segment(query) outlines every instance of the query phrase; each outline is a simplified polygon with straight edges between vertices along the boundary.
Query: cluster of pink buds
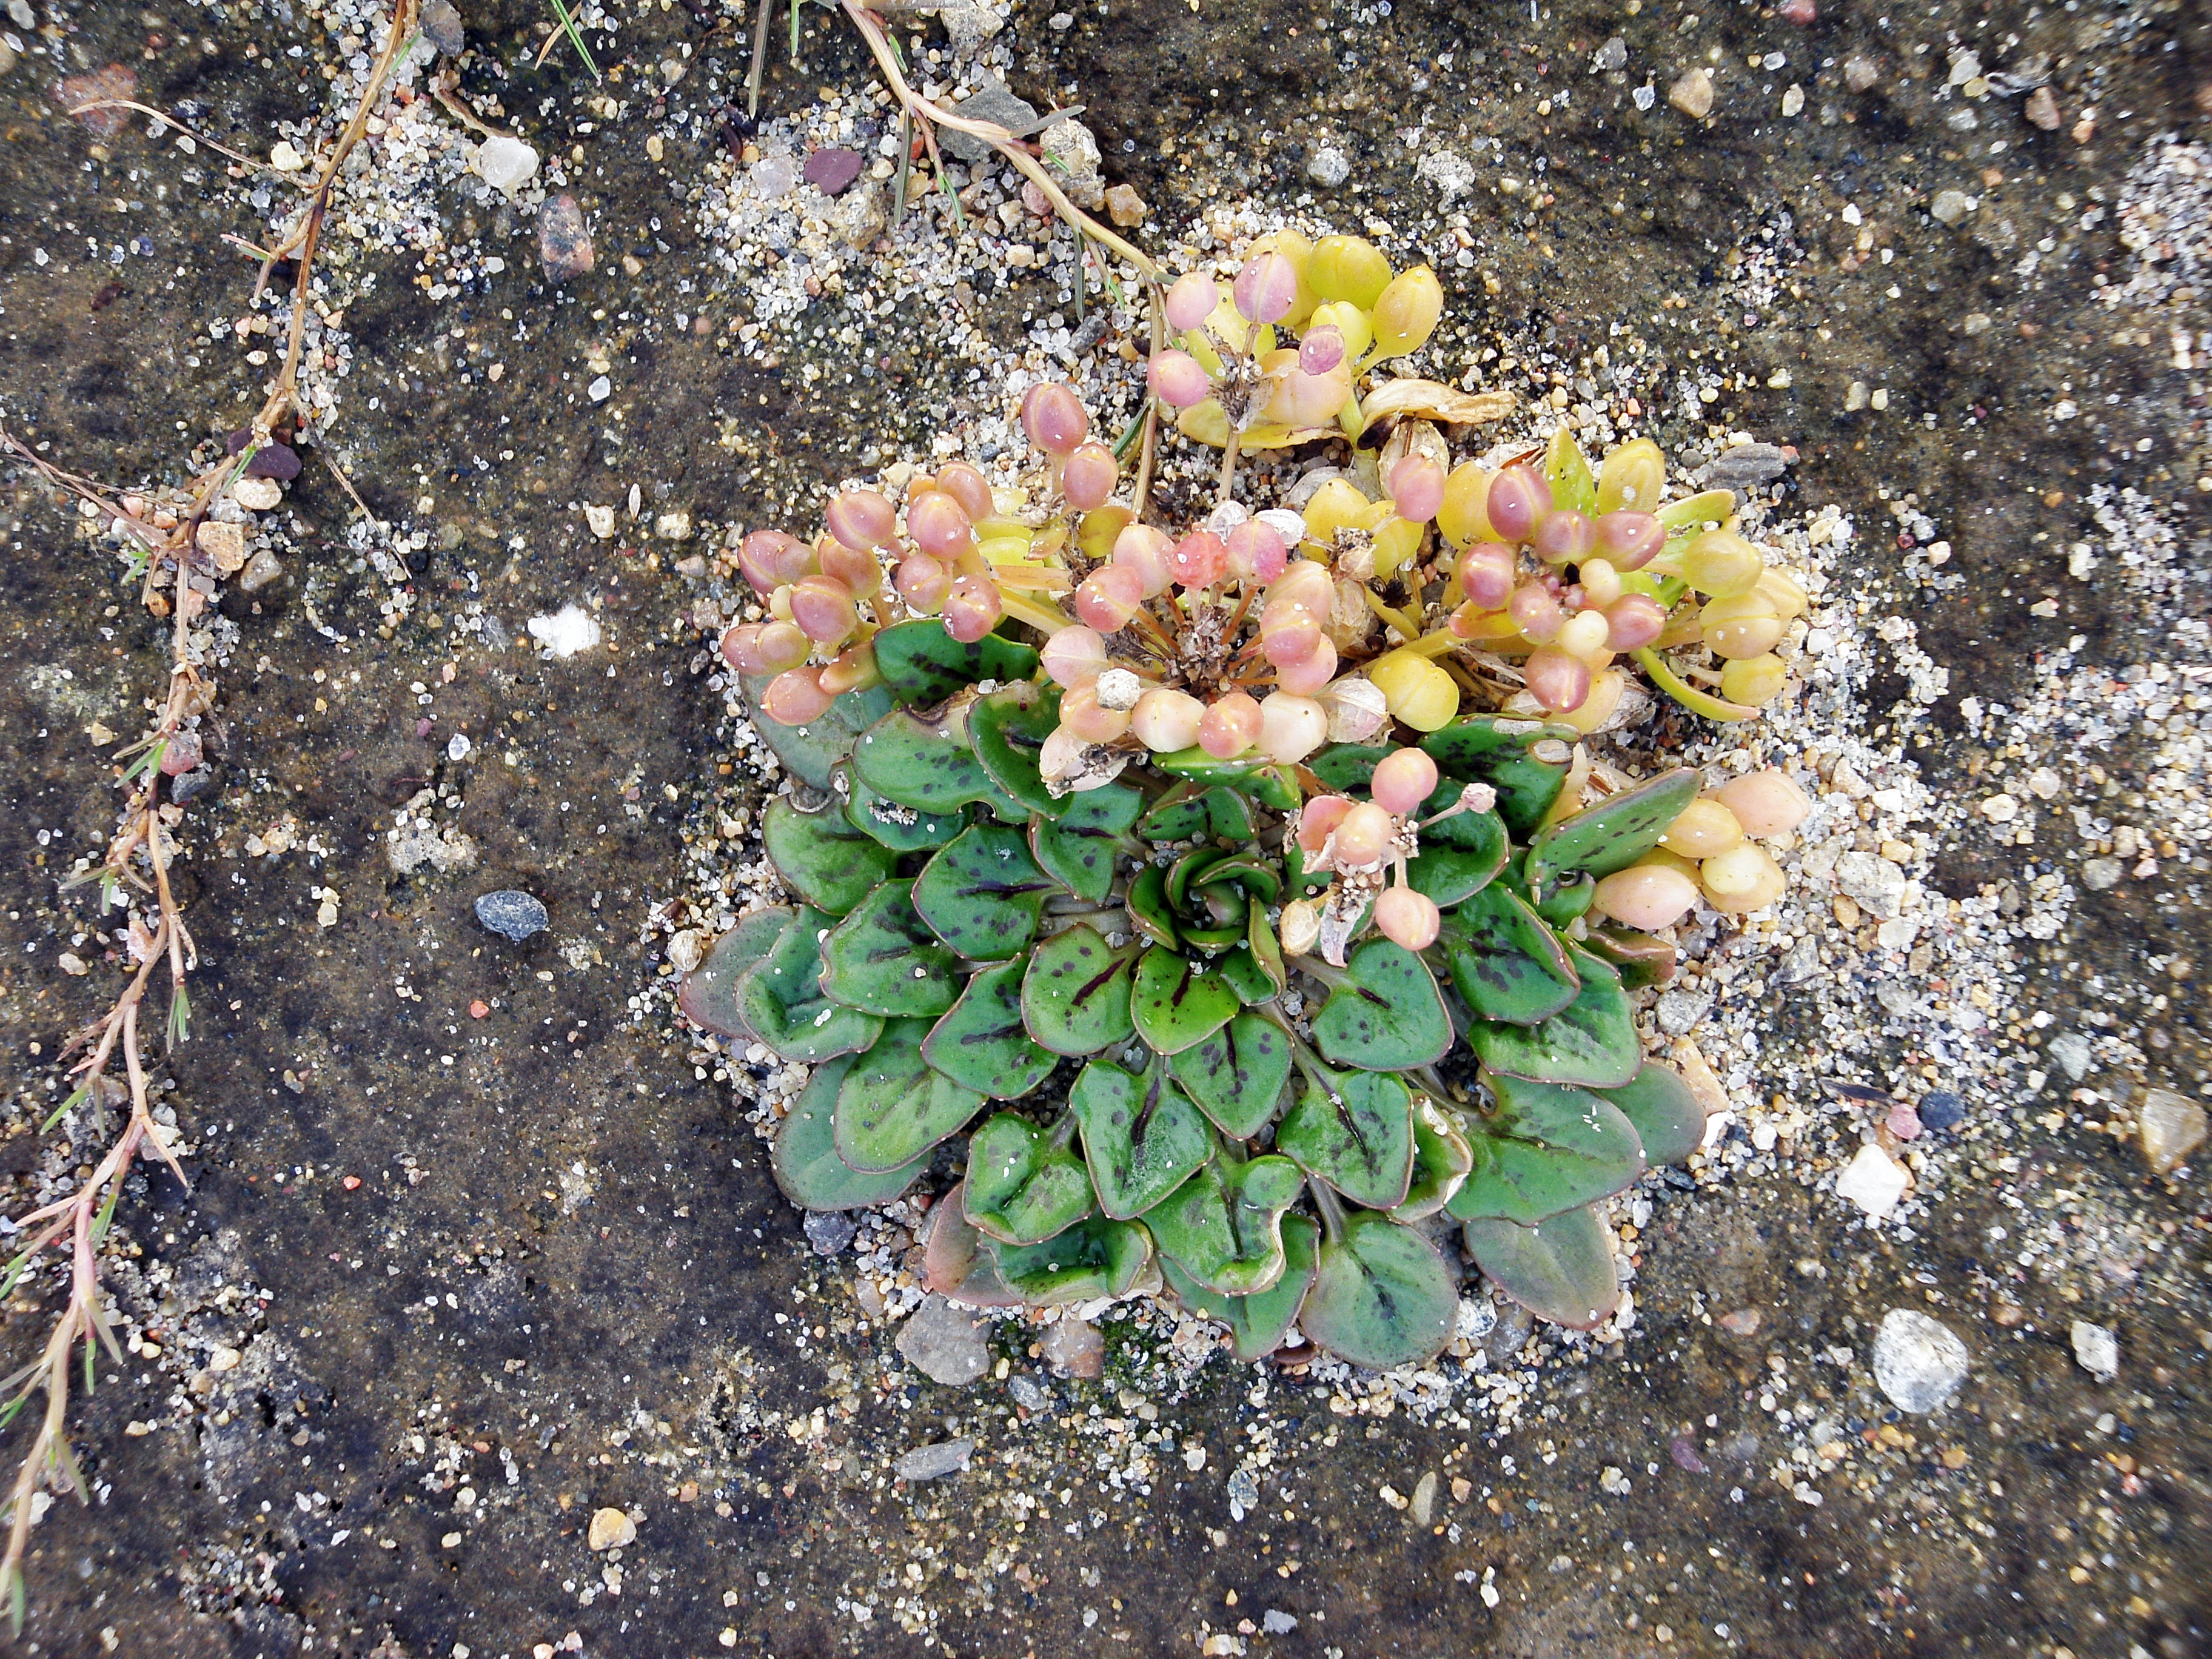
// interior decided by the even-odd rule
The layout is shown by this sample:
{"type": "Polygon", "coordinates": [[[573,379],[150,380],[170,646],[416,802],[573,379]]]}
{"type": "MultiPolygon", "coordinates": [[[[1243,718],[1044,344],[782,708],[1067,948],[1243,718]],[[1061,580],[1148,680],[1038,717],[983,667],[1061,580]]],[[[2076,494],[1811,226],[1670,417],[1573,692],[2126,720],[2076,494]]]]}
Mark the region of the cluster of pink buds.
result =
{"type": "Polygon", "coordinates": [[[876,550],[896,534],[896,515],[890,502],[878,491],[862,489],[842,493],[830,505],[825,532],[811,544],[779,530],[760,529],[745,535],[738,549],[739,568],[767,603],[770,620],[732,628],[720,641],[725,659],[744,673],[775,675],[762,702],[765,714],[784,724],[802,724],[819,717],[838,694],[875,683],[874,655],[866,642],[875,630],[861,607],[881,594],[884,577],[876,550]],[[824,664],[810,663],[818,653],[829,655],[824,664]]]}
{"type": "Polygon", "coordinates": [[[1483,784],[1469,785],[1443,811],[1417,823],[1415,817],[1437,788],[1439,775],[1434,759],[1419,748],[1400,748],[1383,757],[1375,769],[1366,803],[1336,794],[1315,796],[1304,804],[1294,835],[1307,873],[1331,873],[1338,878],[1319,901],[1300,899],[1284,908],[1279,934],[1285,951],[1303,955],[1319,946],[1326,961],[1342,966],[1346,945],[1371,903],[1376,929],[1407,950],[1422,951],[1437,939],[1442,921],[1438,905],[1409,884],[1407,865],[1418,853],[1419,830],[1462,811],[1489,810],[1495,803],[1495,791],[1483,784]]]}

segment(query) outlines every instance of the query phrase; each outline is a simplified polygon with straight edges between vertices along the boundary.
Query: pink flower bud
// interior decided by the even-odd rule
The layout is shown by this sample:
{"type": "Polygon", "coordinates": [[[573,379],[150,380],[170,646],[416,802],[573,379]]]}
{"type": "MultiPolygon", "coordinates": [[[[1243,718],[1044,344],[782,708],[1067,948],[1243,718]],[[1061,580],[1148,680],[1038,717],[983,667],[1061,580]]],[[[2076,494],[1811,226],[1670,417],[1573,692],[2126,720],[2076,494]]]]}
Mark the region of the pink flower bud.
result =
{"type": "Polygon", "coordinates": [[[1550,564],[1574,564],[1591,556],[1595,545],[1595,526],[1589,519],[1576,510],[1562,508],[1551,512],[1536,529],[1532,545],[1538,556],[1550,564]]]}
{"type": "Polygon", "coordinates": [[[1173,575],[1170,561],[1172,544],[1168,536],[1158,528],[1139,523],[1130,523],[1119,532],[1112,551],[1111,564],[1133,571],[1140,580],[1142,598],[1153,598],[1166,591],[1173,575]]]}
{"type": "Polygon", "coordinates": [[[1569,713],[1581,707],[1589,695],[1593,673],[1587,661],[1554,646],[1544,645],[1533,651],[1523,669],[1526,688],[1540,704],[1553,713],[1569,713]]]}
{"type": "Polygon", "coordinates": [[[1078,447],[1067,458],[1062,472],[1062,490],[1070,507],[1085,513],[1106,504],[1118,480],[1118,465],[1110,449],[1098,443],[1085,443],[1078,447]]]}
{"type": "Polygon", "coordinates": [[[762,712],[781,725],[804,725],[826,714],[835,696],[820,684],[820,669],[798,666],[778,675],[769,685],[761,701],[762,712]]]}
{"type": "Polygon", "coordinates": [[[755,530],[744,538],[738,550],[740,570],[757,591],[765,594],[805,574],[813,569],[813,555],[807,544],[779,530],[755,530]]]}
{"type": "Polygon", "coordinates": [[[1261,611],[1259,629],[1262,652],[1271,664],[1279,667],[1287,663],[1301,662],[1311,656],[1322,640],[1322,623],[1310,610],[1297,602],[1273,599],[1261,611]]]}
{"type": "Polygon", "coordinates": [[[857,550],[870,550],[889,543],[896,531],[896,513],[890,501],[877,490],[864,488],[848,490],[833,498],[825,512],[825,523],[831,535],[844,547],[857,550]]]}
{"type": "Polygon", "coordinates": [[[1310,656],[1287,664],[1275,664],[1277,689],[1282,692],[1302,696],[1315,696],[1336,677],[1339,657],[1334,644],[1324,634],[1310,656]]]}
{"type": "Polygon", "coordinates": [[[1132,712],[1131,732],[1150,751],[1173,752],[1190,747],[1196,744],[1206,707],[1189,694],[1173,688],[1156,687],[1143,692],[1132,712]]]}
{"type": "Polygon", "coordinates": [[[1109,708],[1098,702],[1095,680],[1066,691],[1060,704],[1060,725],[1088,744],[1102,744],[1114,741],[1127,733],[1132,719],[1130,710],[1109,708]]]}
{"type": "Polygon", "coordinates": [[[1042,665],[1050,679],[1065,688],[1077,686],[1103,673],[1109,663],[1101,635],[1091,628],[1074,625],[1057,630],[1047,641],[1041,653],[1042,665]]]}
{"type": "Polygon", "coordinates": [[[1265,585],[1273,582],[1282,573],[1287,562],[1287,549],[1281,537],[1272,526],[1255,519],[1245,520],[1231,530],[1227,538],[1230,571],[1243,581],[1265,585]]]}
{"type": "Polygon", "coordinates": [[[1373,802],[1401,818],[1417,811],[1437,787],[1438,770],[1433,759],[1421,749],[1408,747],[1395,750],[1378,763],[1370,785],[1373,802]]]}
{"type": "Polygon", "coordinates": [[[724,657],[741,672],[756,675],[780,673],[805,663],[811,649],[811,641],[799,628],[788,622],[775,621],[732,629],[720,643],[724,657]]]}
{"type": "Polygon", "coordinates": [[[1375,910],[1376,927],[1384,936],[1408,951],[1421,951],[1434,942],[1440,930],[1441,913],[1434,902],[1409,887],[1390,887],[1377,897],[1375,910]]]}
{"type": "Polygon", "coordinates": [[[1504,543],[1515,544],[1528,540],[1553,507],[1549,487],[1540,475],[1524,465],[1505,467],[1492,481],[1485,508],[1492,527],[1504,543]]]}
{"type": "Polygon", "coordinates": [[[957,460],[941,468],[935,478],[936,488],[958,503],[972,524],[991,517],[995,509],[990,484],[979,470],[969,463],[957,460]]]}
{"type": "Polygon", "coordinates": [[[1004,615],[1003,601],[995,584],[986,578],[963,574],[954,578],[944,605],[944,623],[947,634],[960,643],[974,643],[990,633],[1004,615]]]}
{"type": "Polygon", "coordinates": [[[1229,760],[1247,751],[1258,741],[1263,719],[1259,702],[1244,692],[1231,692],[1210,706],[1200,719],[1197,744],[1216,760],[1229,760]]]}
{"type": "Polygon", "coordinates": [[[950,493],[940,489],[925,492],[915,499],[908,509],[908,528],[910,538],[927,553],[940,560],[952,560],[974,544],[971,517],[950,493]]]}
{"type": "Polygon", "coordinates": [[[1304,337],[1299,344],[1299,368],[1309,375],[1325,375],[1344,360],[1346,342],[1340,330],[1332,325],[1322,325],[1313,329],[1304,337]]]}
{"type": "Polygon", "coordinates": [[[819,684],[823,690],[833,696],[875,685],[881,681],[872,644],[862,643],[848,648],[820,670],[819,684]]]}
{"type": "Polygon", "coordinates": [[[1170,288],[1164,306],[1168,325],[1179,334],[1202,327],[1218,305],[1218,294],[1213,279],[1200,271],[1188,272],[1170,288]]]}
{"type": "Polygon", "coordinates": [[[1232,295],[1237,311],[1248,319],[1257,324],[1273,324],[1286,315],[1297,300],[1297,272],[1288,258],[1279,252],[1268,252],[1249,259],[1235,278],[1232,295]]]}
{"type": "Polygon", "coordinates": [[[1268,586],[1266,597],[1270,605],[1279,599],[1291,600],[1303,605],[1319,617],[1328,615],[1334,596],[1334,582],[1328,567],[1316,561],[1297,558],[1287,564],[1280,577],[1268,586]]]}
{"type": "Polygon", "coordinates": [[[1460,562],[1458,574],[1467,600],[1481,611],[1492,611],[1504,608],[1511,597],[1516,573],[1516,562],[1512,550],[1498,543],[1479,543],[1468,548],[1460,562]]]}
{"type": "Polygon", "coordinates": [[[1319,854],[1326,846],[1328,838],[1357,803],[1342,795],[1322,795],[1310,798],[1302,808],[1297,835],[1297,846],[1309,856],[1319,854]]]}
{"type": "Polygon", "coordinates": [[[1389,485],[1396,516],[1413,523],[1425,523],[1435,517],[1443,502],[1445,478],[1443,470],[1426,456],[1406,455],[1392,467],[1389,485]]]}
{"type": "Polygon", "coordinates": [[[1212,381],[1204,367],[1194,357],[1181,350],[1168,349],[1153,354],[1146,371],[1149,387],[1161,401],[1179,410],[1201,402],[1212,393],[1212,381]]]}
{"type": "Polygon", "coordinates": [[[1084,441],[1088,430],[1088,416],[1073,390],[1062,383],[1044,382],[1032,387],[1024,398],[1020,414],[1024,429],[1032,444],[1055,455],[1066,456],[1084,441]]]}
{"type": "Polygon", "coordinates": [[[1188,590],[1199,590],[1210,586],[1225,573],[1229,550],[1221,538],[1206,531],[1194,531],[1173,546],[1169,556],[1170,572],[1175,582],[1188,590]]]}
{"type": "Polygon", "coordinates": [[[1082,623],[1102,634],[1112,634],[1126,624],[1137,611],[1145,598],[1142,579],[1135,570],[1125,564],[1109,564],[1095,570],[1076,587],[1075,608],[1082,623]]]}
{"type": "Polygon", "coordinates": [[[946,565],[926,553],[909,554],[900,562],[894,578],[894,586],[909,607],[919,614],[930,615],[939,612],[951,587],[951,572],[946,565]]]}
{"type": "Polygon", "coordinates": [[[857,550],[836,541],[825,539],[818,550],[818,561],[822,574],[841,581],[856,599],[869,599],[880,590],[883,574],[874,550],[857,550]]]}
{"type": "Polygon", "coordinates": [[[1642,593],[1626,594],[1603,612],[1607,624],[1607,648],[1615,652],[1627,652],[1655,644],[1666,625],[1666,614],[1655,598],[1642,593]]]}
{"type": "Polygon", "coordinates": [[[1382,807],[1371,803],[1357,804],[1340,821],[1334,836],[1334,860],[1345,867],[1364,867],[1376,863],[1387,854],[1399,830],[1394,817],[1382,807]]]}
{"type": "Polygon", "coordinates": [[[1654,515],[1630,511],[1619,511],[1600,516],[1595,522],[1595,552],[1607,559],[1619,571],[1639,569],[1661,550],[1665,542],[1665,527],[1654,515]]]}
{"type": "Polygon", "coordinates": [[[834,577],[817,575],[805,578],[792,586],[789,596],[792,621],[810,638],[821,644],[836,644],[850,635],[858,622],[852,591],[834,577]]]}
{"type": "Polygon", "coordinates": [[[1530,582],[1522,586],[1512,593],[1507,609],[1511,617],[1526,638],[1534,642],[1545,642],[1555,638],[1566,622],[1566,614],[1552,591],[1539,583],[1530,582]]]}

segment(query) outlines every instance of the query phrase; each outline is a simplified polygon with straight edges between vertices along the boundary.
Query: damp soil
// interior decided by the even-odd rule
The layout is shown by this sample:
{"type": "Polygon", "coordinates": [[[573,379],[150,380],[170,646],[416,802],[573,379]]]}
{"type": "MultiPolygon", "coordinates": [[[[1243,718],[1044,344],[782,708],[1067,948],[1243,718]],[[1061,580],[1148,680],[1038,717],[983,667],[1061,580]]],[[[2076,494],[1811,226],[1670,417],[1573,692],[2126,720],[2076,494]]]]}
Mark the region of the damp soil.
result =
{"type": "MultiPolygon", "coordinates": [[[[1539,1410],[1506,1439],[1399,1412],[1334,1414],[1294,1379],[1216,1366],[1158,1410],[1180,1449],[1121,1479],[1078,1429],[1147,1426],[1118,1353],[1104,1382],[1043,1380],[1048,1407],[1018,1411],[1003,1381],[943,1389],[897,1368],[889,1331],[855,1319],[848,1273],[811,1252],[761,1147],[665,1019],[631,1017],[654,978],[647,910],[681,884],[683,836],[720,708],[674,553],[585,530],[574,507],[642,482],[701,522],[761,522],[889,435],[922,432],[957,372],[884,343],[878,368],[834,402],[810,397],[802,329],[771,366],[668,328],[632,347],[622,442],[572,392],[585,343],[624,319],[744,303],[713,270],[669,181],[720,139],[642,145],[654,92],[705,102],[703,70],[672,88],[654,71],[680,42],[724,64],[724,96],[745,58],[736,20],[668,5],[595,39],[629,115],[603,115],[535,6],[464,7],[506,70],[498,94],[543,143],[571,147],[598,270],[556,291],[514,234],[497,294],[432,293],[396,254],[352,316],[347,476],[369,507],[433,530],[409,566],[419,605],[395,627],[383,584],[343,547],[343,489],[312,460],[289,501],[292,578],[226,602],[219,790],[186,831],[182,896],[201,954],[191,1041],[165,1060],[191,1191],[140,1177],[118,1210],[114,1284],[134,1328],[155,1334],[71,1413],[90,1505],[59,1498],[33,1533],[27,1620],[12,1650],[61,1656],[2212,1652],[2206,1200],[2064,1109],[1905,1243],[1786,1180],[1673,1206],[1641,1240],[1638,1331],[1623,1354],[1547,1374],[1539,1410]],[[1901,1419],[1818,1357],[1863,1357],[1884,1310],[1936,1313],[1975,1358],[1960,1401],[1940,1419],[1901,1419]],[[1772,1477],[1774,1379],[1834,1408],[1861,1474],[1813,1505],[1772,1477]],[[2021,1273],[1990,1240],[2017,1207],[2071,1206],[2168,1254],[2021,1273]],[[428,619],[482,594],[511,633],[578,600],[596,608],[606,644],[571,659],[458,647],[428,619]],[[457,794],[476,867],[395,875],[386,854],[393,812],[427,787],[457,794]],[[975,1437],[978,1467],[931,1485],[888,1486],[887,1466],[915,1445],[975,1437]],[[518,945],[482,930],[473,899],[520,888],[547,906],[548,933],[518,945]],[[1223,1476],[1263,1434],[1296,1481],[1234,1512],[1223,1476]],[[2098,1384],[2075,1364],[2071,1322],[2118,1327],[2119,1379],[2098,1384]],[[587,1549],[588,1518],[631,1510],[638,1538],[610,1559],[587,1549]],[[1441,1474],[1425,1524],[1381,1490],[1441,1474]],[[292,851],[244,849],[285,820],[292,851]]],[[[1428,191],[1424,148],[1488,134],[1535,190],[1484,186],[1474,213],[1479,258],[1447,271],[1449,306],[1531,351],[1651,325],[1668,295],[1662,345],[1733,388],[1713,418],[1797,448],[1790,479],[1872,526],[1846,558],[1888,557],[1892,500],[1915,493],[1962,584],[1916,617],[1922,648],[1990,702],[2026,702],[2036,653],[2076,647],[2090,660],[2142,661],[2164,623],[2118,587],[2067,580],[2063,548],[2093,532],[2085,496],[2130,483],[2204,530],[2201,385],[2172,365],[2164,326],[2207,325],[2203,310],[2117,342],[2093,274],[2123,257],[2077,228],[2155,134],[2202,130],[2212,80],[2204,27],[2185,7],[1823,6],[1809,24],[1753,7],[1119,1],[1010,23],[1017,92],[1082,103],[1116,178],[1178,222],[1215,198],[1310,193],[1352,228],[1428,191]],[[1990,63],[2046,58],[2064,125],[2045,132],[1994,97],[1967,136],[1939,96],[1956,43],[1990,63]],[[1728,250],[1784,216],[1809,258],[1747,321],[1728,250]],[[1711,115],[1692,123],[1666,92],[1684,70],[1715,71],[1711,115]],[[1900,257],[1850,270],[1852,201],[1900,257]],[[1345,151],[1358,194],[1319,186],[1316,155],[1345,151]],[[1924,213],[1956,187],[1980,206],[1953,229],[1924,213]],[[1851,382],[1887,388],[1889,410],[1846,410],[1851,382]],[[1863,55],[1879,71],[1863,92],[1841,66],[1863,55]]],[[[90,149],[50,96],[53,60],[20,56],[0,78],[0,409],[59,464],[114,482],[179,477],[185,453],[258,403],[267,367],[193,350],[208,319],[242,315],[252,261],[222,240],[260,233],[204,155],[196,185],[141,124],[90,149]]],[[[0,1147],[10,1210],[97,1146],[88,1125],[36,1138],[55,1049],[97,998],[58,964],[98,919],[57,875],[112,827],[118,789],[94,723],[126,731],[162,682],[160,632],[73,510],[18,470],[0,562],[0,1015],[16,1093],[0,1147]]],[[[38,32],[73,71],[131,64],[154,106],[264,154],[274,121],[318,116],[329,43],[280,7],[40,7],[38,32]]],[[[2197,1091],[2209,1067],[2202,1005],[2147,964],[2212,958],[2203,908],[2183,883],[2122,882],[2037,948],[2037,1006],[2075,1023],[2091,977],[2157,1027],[2149,1076],[2100,1079],[2197,1091]]],[[[763,105],[866,83],[863,55],[810,10],[804,69],[777,53],[763,105]]],[[[1954,897],[2014,879],[2018,854],[1965,837],[1936,884],[1954,897]]],[[[975,296],[986,324],[1013,346],[1041,301],[1013,270],[975,296]]],[[[57,1304],[35,1280],[6,1308],[4,1357],[27,1358],[57,1304]]],[[[1973,740],[1931,741],[1916,757],[1938,788],[1972,788],[1973,740]]],[[[1649,427],[1670,452],[1710,441],[1662,386],[1649,427]]]]}

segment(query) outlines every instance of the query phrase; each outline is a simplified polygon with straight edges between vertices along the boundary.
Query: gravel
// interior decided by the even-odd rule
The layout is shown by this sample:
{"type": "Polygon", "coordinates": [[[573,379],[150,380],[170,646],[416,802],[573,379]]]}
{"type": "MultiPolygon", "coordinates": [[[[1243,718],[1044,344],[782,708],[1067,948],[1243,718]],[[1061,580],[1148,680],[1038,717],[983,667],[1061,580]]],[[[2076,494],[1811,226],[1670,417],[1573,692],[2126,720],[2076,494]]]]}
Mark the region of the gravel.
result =
{"type": "Polygon", "coordinates": [[[550,918],[545,906],[531,894],[515,890],[498,890],[481,895],[474,903],[475,916],[484,927],[516,943],[524,942],[549,926],[550,918]]]}
{"type": "Polygon", "coordinates": [[[2110,1382],[2117,1377],[2119,1367],[2119,1351],[2116,1333],[2109,1328],[2085,1321],[2075,1320],[2070,1326],[2070,1345],[2078,1364],[2102,1382],[2110,1382]]]}
{"type": "Polygon", "coordinates": [[[893,1465],[896,1478],[910,1482],[933,1480],[968,1469],[976,1443],[972,1438],[963,1437],[920,1447],[903,1454],[893,1465]]]}
{"type": "Polygon", "coordinates": [[[1943,1407],[1967,1381],[1971,1359],[1963,1341],[1942,1323],[1917,1310],[1899,1309],[1886,1314],[1872,1346],[1870,1361],[1877,1385],[1893,1404],[1905,1412],[1923,1415],[1943,1407]]]}
{"type": "Polygon", "coordinates": [[[964,1310],[954,1307],[941,1295],[931,1294],[902,1328],[896,1343],[900,1354],[933,1381],[950,1386],[963,1386],[981,1377],[990,1366],[990,1355],[978,1322],[964,1310]]]}

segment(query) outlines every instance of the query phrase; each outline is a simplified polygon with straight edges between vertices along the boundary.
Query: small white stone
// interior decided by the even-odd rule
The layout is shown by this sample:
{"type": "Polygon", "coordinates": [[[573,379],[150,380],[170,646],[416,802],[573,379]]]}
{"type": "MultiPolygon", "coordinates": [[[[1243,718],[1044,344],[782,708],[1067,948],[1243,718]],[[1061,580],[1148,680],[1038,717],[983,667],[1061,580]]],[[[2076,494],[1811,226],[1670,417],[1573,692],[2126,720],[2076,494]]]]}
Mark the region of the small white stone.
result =
{"type": "Polygon", "coordinates": [[[239,505],[252,511],[269,511],[280,505],[283,500],[283,487],[276,479],[248,476],[240,477],[232,483],[228,494],[239,505]]]}
{"type": "Polygon", "coordinates": [[[637,1531],[635,1524],[623,1510],[605,1506],[595,1511],[591,1517],[587,1534],[587,1548],[595,1553],[628,1546],[635,1540],[637,1531]]]}
{"type": "Polygon", "coordinates": [[[601,639],[601,627],[592,613],[573,602],[555,614],[532,617],[526,624],[530,634],[553,657],[568,658],[596,646],[601,639]]]}
{"type": "Polygon", "coordinates": [[[1948,189],[1937,192],[1930,203],[1929,211],[1932,216],[1945,225],[1954,227],[1962,222],[1979,205],[1977,200],[1955,189],[1948,189]]]}
{"type": "Polygon", "coordinates": [[[271,147],[269,156],[269,162],[271,167],[282,173],[301,171],[306,165],[305,158],[296,148],[287,141],[280,140],[271,147]]]}
{"type": "Polygon", "coordinates": [[[1948,1403],[1967,1381],[1971,1361],[1969,1352],[1959,1337],[1935,1318],[1914,1310],[1896,1309],[1885,1315],[1871,1347],[1870,1364],[1877,1385],[1892,1402],[1905,1412],[1920,1415],[1937,1410],[1948,1403]]]}
{"type": "Polygon", "coordinates": [[[1864,1212],[1876,1219],[1887,1218],[1896,1208],[1911,1184],[1910,1172],[1888,1156],[1879,1146],[1868,1142],[1838,1176],[1835,1187],[1836,1194],[1858,1206],[1864,1212]]]}
{"type": "Polygon", "coordinates": [[[615,533],[617,526],[616,511],[612,505],[586,504],[583,509],[588,527],[593,535],[600,538],[611,538],[615,533]]]}
{"type": "Polygon", "coordinates": [[[1100,707],[1112,710],[1126,710],[1133,708],[1144,689],[1142,684],[1133,672],[1125,668],[1113,668],[1102,672],[1096,683],[1096,696],[1100,707]]]}
{"type": "Polygon", "coordinates": [[[512,193],[537,174],[540,158],[536,149],[520,140],[503,136],[489,138],[478,147],[471,161],[471,167],[485,182],[503,191],[512,193]]]}
{"type": "Polygon", "coordinates": [[[2116,1334],[2110,1328],[2087,1321],[2075,1320],[2070,1328],[2071,1346],[2078,1364],[2100,1381],[2108,1382],[2115,1379],[2119,1369],[2119,1352],[2116,1334]]]}
{"type": "Polygon", "coordinates": [[[609,376],[601,374],[590,382],[586,392],[592,403],[605,402],[611,395],[611,382],[609,376]]]}

